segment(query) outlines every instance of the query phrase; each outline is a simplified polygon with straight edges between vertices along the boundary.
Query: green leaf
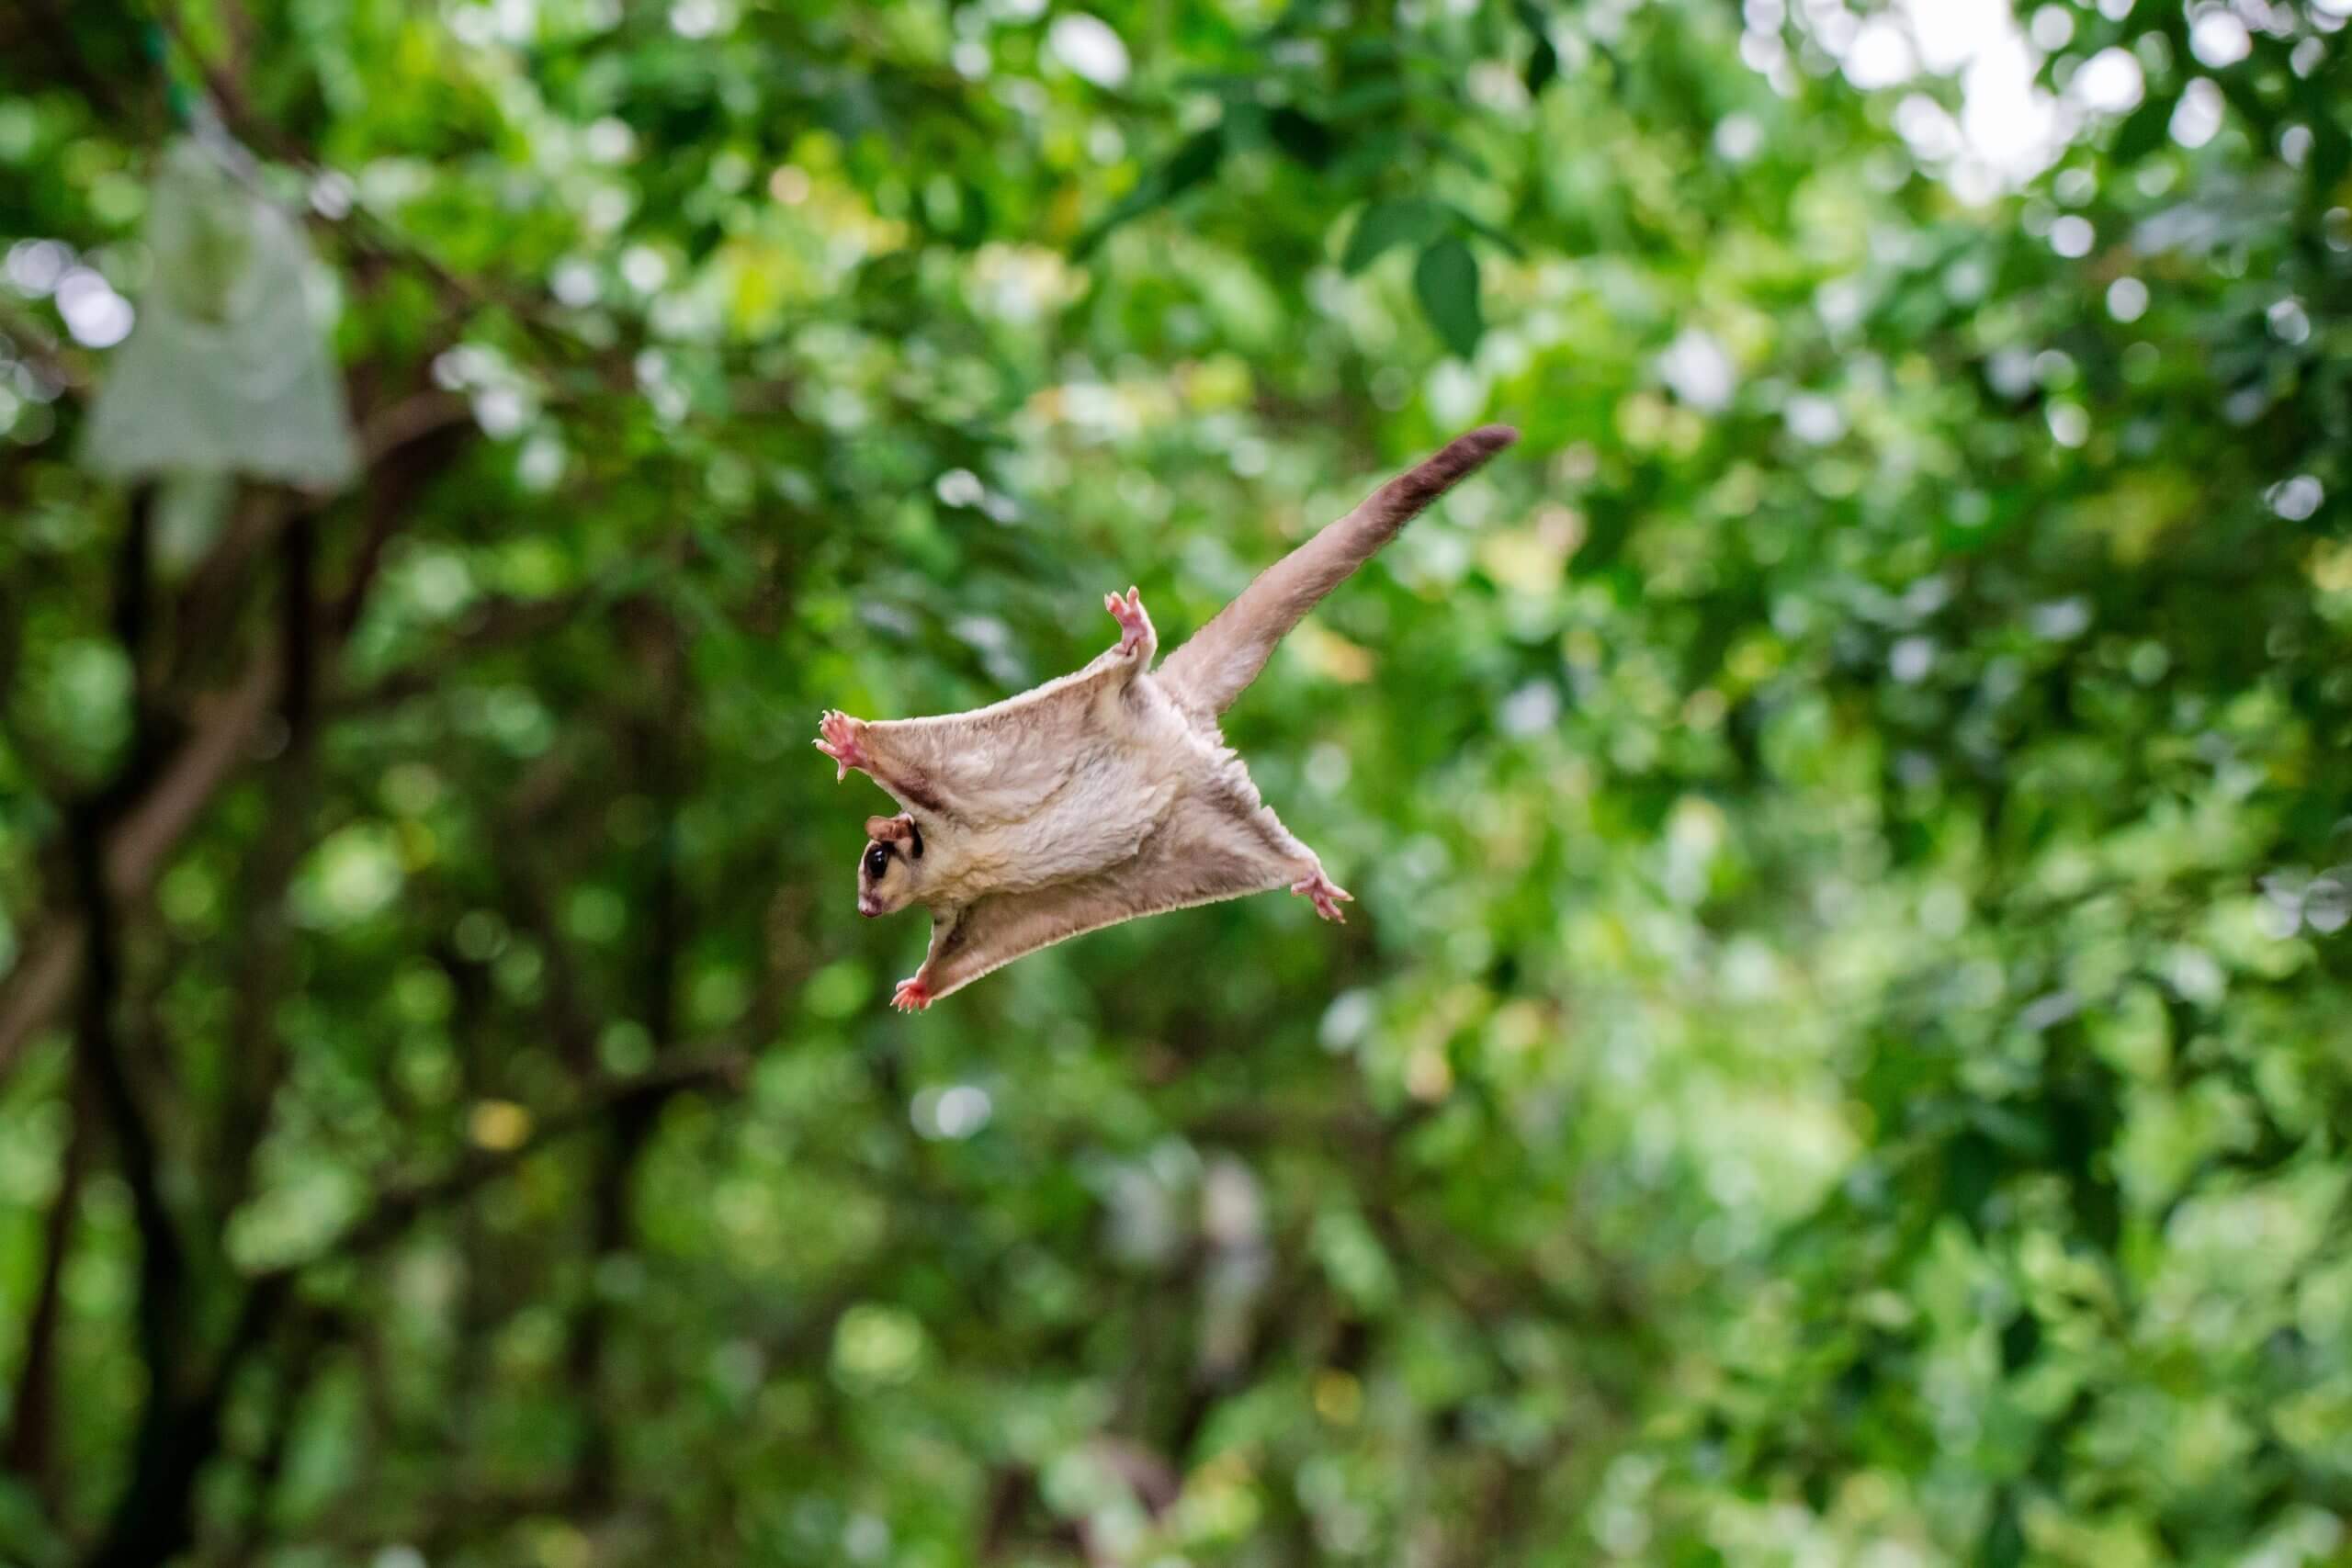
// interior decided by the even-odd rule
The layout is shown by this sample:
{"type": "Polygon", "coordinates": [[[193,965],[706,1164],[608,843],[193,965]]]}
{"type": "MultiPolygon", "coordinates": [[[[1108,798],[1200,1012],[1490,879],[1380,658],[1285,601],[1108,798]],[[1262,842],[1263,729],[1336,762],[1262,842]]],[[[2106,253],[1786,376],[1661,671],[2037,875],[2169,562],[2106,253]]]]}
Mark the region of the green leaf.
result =
{"type": "Polygon", "coordinates": [[[2043,1338],[2040,1322],[2030,1309],[2020,1309],[2009,1320],[1999,1337],[2003,1371],[2013,1373],[2031,1362],[2039,1352],[2043,1338]]]}
{"type": "Polygon", "coordinates": [[[1206,180],[1216,169],[1226,144],[1222,122],[1190,137],[1163,165],[1150,174],[1081,235],[1072,247],[1072,259],[1084,260],[1114,229],[1162,206],[1189,188],[1206,180]]]}
{"type": "Polygon", "coordinates": [[[1193,71],[1180,73],[1171,85],[1180,92],[1210,94],[1232,101],[1247,101],[1257,89],[1259,77],[1227,72],[1193,71]]]}
{"type": "Polygon", "coordinates": [[[1474,354],[1484,329],[1477,264],[1466,243],[1450,235],[1424,248],[1415,268],[1415,290],[1425,313],[1450,350],[1464,359],[1474,354]]]}
{"type": "Polygon", "coordinates": [[[1430,147],[1440,155],[1455,163],[1482,179],[1491,177],[1491,170],[1485,159],[1456,137],[1438,132],[1427,138],[1430,147]]]}
{"type": "Polygon", "coordinates": [[[1367,118],[1384,113],[1403,104],[1408,96],[1405,84],[1392,77],[1384,77],[1366,82],[1343,91],[1329,101],[1325,107],[1329,118],[1343,121],[1367,118]]]}
{"type": "Polygon", "coordinates": [[[2014,1489],[2005,1488],[2000,1495],[1980,1539],[1976,1558],[1977,1568],[2016,1568],[2026,1557],[2026,1545],[2014,1489]]]}
{"type": "Polygon", "coordinates": [[[1337,147],[1331,132],[1320,121],[1293,107],[1273,109],[1267,122],[1272,140],[1287,154],[1309,167],[1319,169],[1328,165],[1337,147]]]}
{"type": "Polygon", "coordinates": [[[2221,90],[2224,98],[2238,113],[2256,134],[2258,144],[2267,146],[2275,142],[2279,113],[2265,96],[2261,87],[2243,70],[2224,69],[2213,72],[2211,77],[2221,90]]]}
{"type": "Polygon", "coordinates": [[[1537,96],[1558,74],[1558,55],[1550,39],[1542,9],[1532,0],[1521,0],[1516,8],[1519,17],[1534,40],[1525,76],[1526,88],[1531,97],[1537,96]]]}
{"type": "Polygon", "coordinates": [[[1192,137],[1170,161],[1163,171],[1164,200],[1206,180],[1215,171],[1225,149],[1221,127],[1213,127],[1192,137]]]}
{"type": "Polygon", "coordinates": [[[1524,257],[1523,248],[1510,234],[1460,208],[1448,204],[1446,209],[1460,226],[1485,239],[1514,259],[1524,257]]]}
{"type": "Polygon", "coordinates": [[[2312,126],[2315,139],[2306,164],[2307,176],[2314,191],[2324,196],[2331,196],[2352,164],[2352,136],[2331,118],[2315,118],[2312,126]]]}
{"type": "Polygon", "coordinates": [[[2121,122],[2110,145],[2109,156],[2116,167],[2127,167],[2161,147],[2168,138],[2170,121],[2177,104],[2177,94],[2151,95],[2121,122]]]}
{"type": "Polygon", "coordinates": [[[1525,85],[1531,97],[1537,96],[1558,75],[1558,60],[1556,51],[1548,38],[1538,33],[1525,73],[1525,85]]]}
{"type": "Polygon", "coordinates": [[[1425,243],[1445,231],[1448,211],[1439,204],[1421,197],[1375,202],[1366,208],[1357,222],[1342,259],[1343,269],[1351,274],[1362,272],[1395,244],[1425,243]]]}

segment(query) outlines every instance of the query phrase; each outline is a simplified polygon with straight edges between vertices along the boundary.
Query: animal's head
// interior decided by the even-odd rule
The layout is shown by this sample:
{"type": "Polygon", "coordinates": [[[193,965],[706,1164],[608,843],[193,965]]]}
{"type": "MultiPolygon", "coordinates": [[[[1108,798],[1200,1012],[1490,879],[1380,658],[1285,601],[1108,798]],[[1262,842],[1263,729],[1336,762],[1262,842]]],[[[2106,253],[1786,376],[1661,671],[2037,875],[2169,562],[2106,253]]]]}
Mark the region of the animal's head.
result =
{"type": "Polygon", "coordinates": [[[924,882],[924,840],[909,814],[892,818],[870,817],[865,824],[870,838],[860,857],[858,908],[867,918],[893,913],[916,901],[924,882]]]}

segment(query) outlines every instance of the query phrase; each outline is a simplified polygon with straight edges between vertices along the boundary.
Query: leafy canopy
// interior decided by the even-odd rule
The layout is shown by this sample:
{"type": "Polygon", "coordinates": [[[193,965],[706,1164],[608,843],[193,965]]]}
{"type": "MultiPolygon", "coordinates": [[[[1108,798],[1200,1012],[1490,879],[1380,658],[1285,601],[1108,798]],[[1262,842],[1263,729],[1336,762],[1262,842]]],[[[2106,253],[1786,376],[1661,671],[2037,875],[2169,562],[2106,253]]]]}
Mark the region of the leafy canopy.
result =
{"type": "Polygon", "coordinates": [[[2352,70],[2339,0],[1958,4],[1036,5],[189,0],[15,7],[0,24],[0,1557],[29,1563],[855,1563],[2313,1562],[2343,1561],[2352,1446],[2352,1268],[2342,1136],[2352,1121],[2352,70]],[[881,716],[970,706],[1078,664],[1106,642],[1100,592],[1136,581],[1171,641],[1386,471],[1487,417],[1528,434],[1292,638],[1231,724],[1267,795],[1362,900],[1344,931],[1271,897],[1134,924],[1030,958],[915,1021],[882,1008],[922,932],[851,915],[865,785],[838,786],[806,744],[823,706],[881,716]],[[143,234],[162,148],[209,104],[316,246],[365,472],[333,496],[248,479],[102,481],[71,460],[95,394],[175,274],[143,234]]]}

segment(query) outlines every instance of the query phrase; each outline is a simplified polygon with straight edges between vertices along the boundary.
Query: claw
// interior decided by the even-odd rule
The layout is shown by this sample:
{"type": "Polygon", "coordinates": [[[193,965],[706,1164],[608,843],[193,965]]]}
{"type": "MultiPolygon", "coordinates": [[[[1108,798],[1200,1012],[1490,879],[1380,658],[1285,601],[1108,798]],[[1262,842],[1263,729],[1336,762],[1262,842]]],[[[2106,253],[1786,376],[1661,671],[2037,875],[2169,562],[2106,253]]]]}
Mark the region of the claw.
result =
{"type": "Polygon", "coordinates": [[[927,1009],[932,1000],[928,988],[919,976],[899,982],[891,1001],[893,1008],[902,1011],[918,1011],[927,1009]]]}
{"type": "Polygon", "coordinates": [[[1351,894],[1335,885],[1319,870],[1295,882],[1290,886],[1293,893],[1308,898],[1321,919],[1345,923],[1345,917],[1339,906],[1341,901],[1353,901],[1351,894]]]}

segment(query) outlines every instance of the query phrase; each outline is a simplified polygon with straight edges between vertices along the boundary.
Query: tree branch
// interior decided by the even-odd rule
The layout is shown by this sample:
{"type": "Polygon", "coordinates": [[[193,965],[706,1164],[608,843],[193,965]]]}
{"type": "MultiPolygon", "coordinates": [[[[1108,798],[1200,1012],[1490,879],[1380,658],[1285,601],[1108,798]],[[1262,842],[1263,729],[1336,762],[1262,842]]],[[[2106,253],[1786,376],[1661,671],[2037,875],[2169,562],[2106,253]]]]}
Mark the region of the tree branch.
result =
{"type": "MultiPolygon", "coordinates": [[[[124,907],[142,900],[164,860],[245,757],[282,684],[280,660],[274,652],[255,657],[232,686],[199,702],[177,752],[141,791],[135,803],[121,802],[104,852],[107,874],[115,903],[124,907]]],[[[31,925],[39,933],[0,987],[0,1082],[5,1082],[25,1048],[63,1003],[84,953],[85,928],[80,915],[69,908],[52,910],[31,925]]],[[[417,492],[464,450],[464,430],[445,426],[431,436],[392,449],[403,455],[388,474],[369,471],[373,507],[368,540],[378,554],[417,492]]],[[[357,617],[374,574],[374,558],[364,545],[362,563],[322,629],[322,646],[337,644],[357,617]]]]}
{"type": "Polygon", "coordinates": [[[469,443],[469,426],[462,423],[428,423],[414,437],[385,449],[407,455],[399,464],[379,462],[370,466],[368,517],[346,586],[335,603],[322,629],[328,637],[338,643],[355,627],[379,572],[386,547],[423,489],[455,460],[469,443]]]}
{"type": "MultiPolygon", "coordinates": [[[[142,702],[131,742],[132,760],[123,779],[68,807],[66,848],[83,921],[83,984],[77,1030],[77,1065],[93,1088],[96,1108],[107,1123],[130,1198],[141,1243],[140,1342],[153,1390],[166,1388],[174,1372],[178,1299],[186,1270],[182,1241],[163,1194],[159,1150],[120,1054],[115,1018],[121,986],[116,888],[107,862],[107,836],[126,786],[135,783],[141,753],[152,748],[152,716],[142,702]]],[[[118,569],[115,615],[118,637],[138,677],[149,580],[150,508],[134,504],[118,569]]]]}
{"type": "Polygon", "coordinates": [[[275,1014],[284,979],[289,934],[285,910],[286,891],[309,844],[310,799],[316,771],[314,682],[317,659],[313,523],[305,516],[291,523],[280,537],[282,707],[288,739],[284,760],[265,783],[269,808],[247,863],[240,901],[245,911],[244,941],[222,1100],[221,1131],[213,1152],[219,1208],[225,1214],[242,1201],[286,1061],[275,1014]]]}
{"type": "Polygon", "coordinates": [[[132,1474],[103,1535],[84,1560],[85,1568],[152,1568],[178,1555],[194,1538],[192,1509],[196,1479],[220,1445],[221,1417],[229,1390],[246,1359],[266,1341],[291,1294],[292,1279],[265,1277],[248,1293],[209,1377],[187,1398],[166,1400],[153,1390],[132,1474]]]}
{"type": "MultiPolygon", "coordinates": [[[[104,849],[107,891],[116,907],[143,899],[164,857],[236,765],[246,756],[276,691],[277,673],[273,658],[256,659],[237,685],[203,704],[193,731],[137,803],[114,822],[104,849]]],[[[0,1081],[5,1079],[32,1038],[63,1003],[85,957],[85,919],[69,906],[35,923],[39,934],[0,988],[0,1081]]]]}
{"type": "MultiPolygon", "coordinates": [[[[674,814],[678,807],[683,734],[690,721],[681,681],[684,662],[675,624],[665,615],[650,614],[638,623],[636,641],[651,679],[651,711],[629,725],[640,785],[666,815],[653,839],[646,925],[649,938],[639,979],[638,1010],[655,1041],[667,1039],[675,1026],[679,957],[685,944],[690,917],[678,881],[674,814]]],[[[571,1359],[574,1383],[588,1394],[585,1439],[574,1476],[575,1495],[585,1505],[610,1495],[614,1442],[596,1393],[605,1380],[611,1325],[605,1297],[591,1291],[573,1326],[571,1359]]],[[[591,1246],[596,1266],[628,1248],[634,1230],[630,1199],[637,1166],[653,1128],[654,1106],[626,1110],[615,1117],[609,1148],[593,1180],[591,1246]]]]}
{"type": "Polygon", "coordinates": [[[237,614],[243,607],[243,592],[253,564],[294,513],[293,497],[281,489],[248,484],[240,488],[227,508],[229,513],[202,558],[197,562],[176,596],[174,619],[174,651],[169,672],[183,687],[193,687],[202,677],[198,666],[225,642],[237,614]]]}
{"type": "Polygon", "coordinates": [[[25,1478],[56,1517],[59,1500],[52,1467],[57,1337],[62,1319],[62,1282],[78,1213],[88,1147],[86,1092],[69,1093],[70,1122],[61,1159],[58,1188],[44,1222],[41,1271],[25,1331],[26,1342],[6,1442],[0,1450],[0,1466],[25,1478]]]}
{"type": "Polygon", "coordinates": [[[256,1281],[292,1277],[329,1262],[347,1260],[370,1254],[395,1240],[422,1217],[453,1204],[559,1141],[619,1115],[648,1112],[681,1092],[713,1087],[739,1092],[749,1073],[750,1058],[730,1049],[676,1057],[639,1074],[608,1079],[591,1090],[576,1106],[538,1122],[530,1135],[510,1149],[472,1151],[435,1177],[391,1185],[367,1213],[317,1254],[256,1275],[256,1281]]]}
{"type": "MultiPolygon", "coordinates": [[[[115,888],[108,866],[107,831],[130,792],[136,788],[153,742],[153,716],[142,696],[131,744],[131,760],[111,785],[75,802],[66,813],[66,852],[82,918],[83,979],[76,1032],[76,1068],[92,1087],[95,1106],[107,1127],[130,1201],[139,1241],[137,1339],[148,1382],[139,1421],[130,1503],[145,1507],[144,1482],[166,1466],[176,1438],[185,1368],[187,1253],[164,1195],[159,1148],[122,1056],[115,1023],[121,980],[115,888]]],[[[143,638],[149,533],[145,505],[135,506],[117,576],[116,627],[137,682],[144,675],[137,657],[143,638]]]]}
{"type": "Polygon", "coordinates": [[[104,1536],[85,1560],[85,1568],[147,1568],[182,1551],[191,1538],[195,1484],[203,1467],[220,1449],[221,1415],[231,1385],[243,1362],[276,1329],[306,1272],[327,1263],[357,1259],[394,1242],[421,1218],[454,1204],[553,1143],[615,1115],[645,1111],[684,1090],[708,1087],[741,1088],[749,1062],[737,1051],[680,1056],[643,1074],[606,1082],[565,1112],[544,1120],[531,1135],[509,1150],[476,1150],[433,1178],[394,1185],[356,1222],[320,1252],[254,1274],[224,1347],[200,1387],[183,1400],[151,1399],[152,1429],[143,1429],[134,1470],[104,1536]]]}
{"type": "Polygon", "coordinates": [[[407,666],[386,674],[371,685],[336,695],[325,705],[338,716],[378,709],[447,689],[453,672],[470,658],[540,636],[571,623],[589,602],[588,594],[575,593],[544,601],[496,600],[482,604],[446,645],[407,666]]]}

